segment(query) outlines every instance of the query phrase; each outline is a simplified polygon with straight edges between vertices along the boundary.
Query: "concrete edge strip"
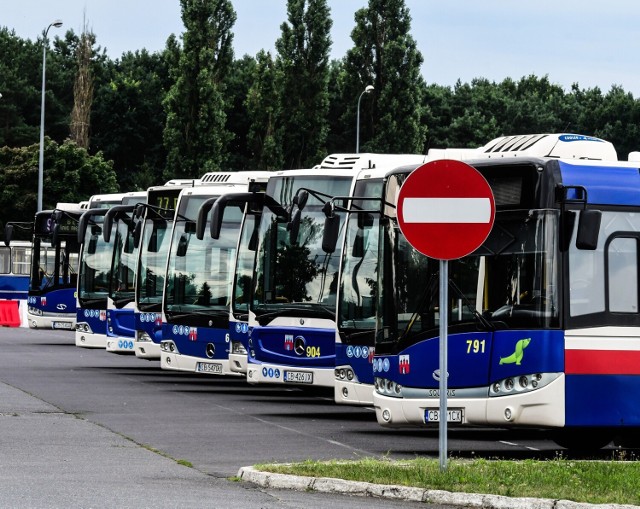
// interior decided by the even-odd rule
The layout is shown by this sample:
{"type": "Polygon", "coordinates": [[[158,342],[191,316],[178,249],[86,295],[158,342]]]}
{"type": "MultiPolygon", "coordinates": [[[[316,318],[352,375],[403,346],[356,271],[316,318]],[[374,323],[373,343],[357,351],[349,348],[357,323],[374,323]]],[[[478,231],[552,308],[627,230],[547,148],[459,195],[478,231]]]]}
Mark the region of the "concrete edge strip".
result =
{"type": "Polygon", "coordinates": [[[483,494],[452,492],[394,485],[383,485],[365,482],[331,478],[323,478],[300,476],[259,471],[253,467],[248,466],[239,468],[238,476],[241,480],[252,483],[264,488],[279,489],[289,489],[301,491],[307,491],[311,490],[326,493],[338,493],[350,495],[367,496],[382,498],[483,509],[631,509],[639,506],[614,504],[597,504],[581,503],[565,500],[542,499],[536,498],[522,498],[483,494]]]}

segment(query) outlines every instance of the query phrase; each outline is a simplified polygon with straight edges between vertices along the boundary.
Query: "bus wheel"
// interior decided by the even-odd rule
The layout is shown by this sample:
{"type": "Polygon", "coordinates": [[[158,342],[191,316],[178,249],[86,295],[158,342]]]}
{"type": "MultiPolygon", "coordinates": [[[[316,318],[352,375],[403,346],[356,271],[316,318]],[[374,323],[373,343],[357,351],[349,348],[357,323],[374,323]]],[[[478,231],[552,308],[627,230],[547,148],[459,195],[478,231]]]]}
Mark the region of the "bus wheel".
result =
{"type": "Polygon", "coordinates": [[[613,439],[613,434],[611,430],[598,428],[565,428],[554,431],[552,439],[556,444],[573,452],[591,452],[599,450],[609,444],[613,439]]]}

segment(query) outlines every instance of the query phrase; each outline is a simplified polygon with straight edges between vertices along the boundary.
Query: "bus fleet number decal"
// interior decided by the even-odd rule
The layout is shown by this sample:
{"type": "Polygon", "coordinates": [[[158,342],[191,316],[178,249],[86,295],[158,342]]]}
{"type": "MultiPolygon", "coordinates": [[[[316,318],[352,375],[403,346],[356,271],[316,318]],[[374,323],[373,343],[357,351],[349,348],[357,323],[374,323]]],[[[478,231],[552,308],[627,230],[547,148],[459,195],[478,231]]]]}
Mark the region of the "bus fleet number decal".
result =
{"type": "Polygon", "coordinates": [[[481,353],[485,353],[485,340],[480,340],[477,339],[473,340],[466,340],[467,346],[467,354],[475,353],[473,354],[481,353]]]}
{"type": "Polygon", "coordinates": [[[320,347],[311,346],[307,346],[306,351],[306,356],[309,357],[320,357],[320,347]]]}

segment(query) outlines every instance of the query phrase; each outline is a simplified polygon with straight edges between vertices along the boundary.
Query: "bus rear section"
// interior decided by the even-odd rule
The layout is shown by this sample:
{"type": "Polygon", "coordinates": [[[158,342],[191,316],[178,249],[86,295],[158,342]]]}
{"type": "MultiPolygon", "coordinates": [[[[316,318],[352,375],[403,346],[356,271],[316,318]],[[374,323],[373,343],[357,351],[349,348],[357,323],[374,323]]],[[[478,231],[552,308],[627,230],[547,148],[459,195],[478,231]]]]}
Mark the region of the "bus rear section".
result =
{"type": "Polygon", "coordinates": [[[568,448],[597,449],[618,436],[623,441],[636,439],[640,426],[637,396],[640,385],[640,370],[634,360],[640,350],[638,300],[638,201],[637,163],[619,162],[605,141],[578,135],[533,135],[498,139],[483,148],[477,158],[469,161],[489,182],[496,201],[496,220],[486,243],[470,256],[449,262],[447,413],[439,415],[439,347],[438,262],[423,256],[409,246],[398,227],[394,199],[409,172],[396,172],[385,182],[387,203],[380,230],[378,321],[374,362],[374,402],[378,422],[386,426],[436,426],[441,417],[458,426],[538,427],[550,429],[557,443],[568,448]]]}
{"type": "Polygon", "coordinates": [[[10,233],[5,232],[5,245],[0,247],[0,300],[7,301],[7,305],[15,305],[21,326],[27,326],[27,303],[30,275],[32,244],[31,240],[25,239],[32,236],[33,223],[9,224],[10,233]],[[19,240],[12,234],[16,225],[25,240],[19,240]]]}
{"type": "Polygon", "coordinates": [[[227,208],[217,239],[207,235],[196,235],[198,217],[204,204],[213,202],[219,197],[231,194],[248,192],[252,187],[266,181],[267,172],[209,173],[202,178],[203,185],[181,191],[173,228],[168,258],[163,301],[163,339],[161,343],[161,365],[162,369],[185,371],[206,374],[237,374],[229,368],[230,338],[231,292],[233,285],[237,250],[244,208],[241,204],[231,205],[227,208]]]}
{"type": "MultiPolygon", "coordinates": [[[[287,384],[333,387],[335,382],[335,350],[336,300],[341,252],[341,244],[332,252],[323,251],[322,236],[325,219],[323,208],[334,196],[350,196],[357,170],[339,168],[334,169],[292,170],[273,173],[269,180],[258,236],[255,273],[249,311],[249,324],[247,382],[252,383],[287,384]]],[[[337,226],[339,238],[344,234],[344,218],[337,226]]]]}
{"type": "Polygon", "coordinates": [[[78,223],[83,210],[72,204],[67,208],[66,203],[64,208],[38,212],[35,216],[30,280],[28,294],[27,320],[31,328],[50,328],[64,330],[74,330],[76,322],[76,292],[79,245],[77,237],[78,223]]]}

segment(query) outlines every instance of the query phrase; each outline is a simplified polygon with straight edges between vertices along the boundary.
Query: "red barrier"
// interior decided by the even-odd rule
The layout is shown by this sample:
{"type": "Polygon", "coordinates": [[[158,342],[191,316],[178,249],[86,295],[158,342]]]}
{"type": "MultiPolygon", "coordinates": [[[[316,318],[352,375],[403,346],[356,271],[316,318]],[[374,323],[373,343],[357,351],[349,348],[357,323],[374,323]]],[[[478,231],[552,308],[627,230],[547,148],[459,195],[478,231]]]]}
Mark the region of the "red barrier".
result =
{"type": "Polygon", "coordinates": [[[0,300],[0,326],[15,327],[19,327],[21,323],[19,309],[19,302],[15,300],[0,300]]]}

